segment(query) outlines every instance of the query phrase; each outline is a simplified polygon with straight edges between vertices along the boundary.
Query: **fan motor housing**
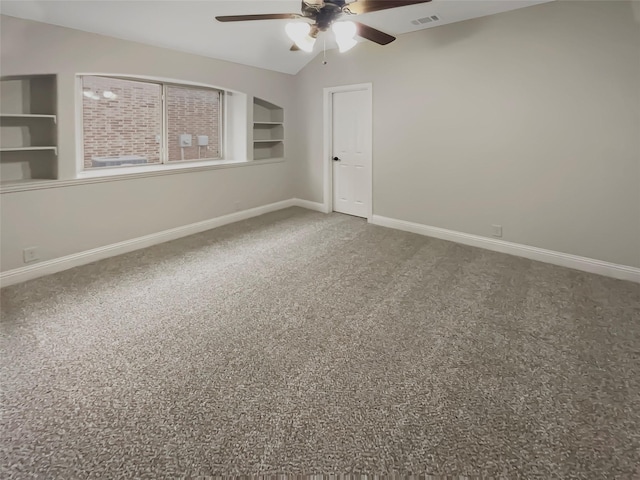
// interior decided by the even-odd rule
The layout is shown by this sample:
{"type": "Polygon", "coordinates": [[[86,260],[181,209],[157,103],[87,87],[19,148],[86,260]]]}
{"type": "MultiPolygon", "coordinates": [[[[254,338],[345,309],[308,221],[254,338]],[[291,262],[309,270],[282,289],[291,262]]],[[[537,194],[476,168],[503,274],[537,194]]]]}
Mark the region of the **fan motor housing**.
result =
{"type": "Polygon", "coordinates": [[[345,0],[327,0],[321,5],[321,9],[317,7],[320,5],[309,4],[302,0],[302,16],[315,19],[317,28],[321,31],[327,30],[336,19],[342,14],[343,8],[345,5],[345,0]]]}

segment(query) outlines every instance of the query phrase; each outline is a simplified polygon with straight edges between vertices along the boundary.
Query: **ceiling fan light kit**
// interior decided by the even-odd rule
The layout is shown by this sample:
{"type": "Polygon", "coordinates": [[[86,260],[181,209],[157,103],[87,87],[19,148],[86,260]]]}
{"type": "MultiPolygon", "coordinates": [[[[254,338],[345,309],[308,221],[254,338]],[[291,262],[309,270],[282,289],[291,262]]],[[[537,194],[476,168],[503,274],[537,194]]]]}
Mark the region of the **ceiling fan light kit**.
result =
{"type": "Polygon", "coordinates": [[[348,21],[340,21],[332,24],[332,30],[339,48],[340,54],[347,51],[357,44],[355,37],[357,30],[355,23],[348,21]]]}
{"type": "Polygon", "coordinates": [[[285,27],[285,32],[294,41],[295,47],[291,47],[291,51],[302,50],[308,52],[312,51],[318,33],[332,28],[340,53],[345,52],[357,44],[356,35],[381,45],[385,45],[395,40],[395,37],[360,22],[342,21],[341,16],[351,16],[389,9],[430,2],[432,0],[302,0],[301,13],[237,15],[231,16],[217,16],[216,19],[221,22],[229,22],[257,20],[300,19],[311,20],[315,23],[310,24],[305,21],[288,23],[285,27]]]}
{"type": "Polygon", "coordinates": [[[307,52],[312,52],[316,39],[310,35],[311,27],[308,23],[297,22],[286,23],[285,31],[289,37],[296,45],[300,49],[307,52]]]}

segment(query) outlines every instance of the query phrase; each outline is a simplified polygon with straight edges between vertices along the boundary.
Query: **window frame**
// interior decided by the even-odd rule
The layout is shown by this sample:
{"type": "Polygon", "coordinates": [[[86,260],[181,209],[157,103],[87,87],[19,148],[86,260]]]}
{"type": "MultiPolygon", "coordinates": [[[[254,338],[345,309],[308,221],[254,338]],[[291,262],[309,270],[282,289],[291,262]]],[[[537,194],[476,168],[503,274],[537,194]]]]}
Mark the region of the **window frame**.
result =
{"type": "Polygon", "coordinates": [[[240,162],[225,160],[227,108],[227,94],[232,91],[215,86],[201,83],[145,76],[98,73],[77,73],[76,80],[76,178],[119,175],[130,173],[154,172],[156,171],[191,168],[240,162]],[[83,77],[100,77],[159,85],[161,89],[161,121],[162,139],[160,147],[160,162],[137,165],[85,168],[84,163],[85,140],[84,136],[83,77]],[[210,90],[217,92],[219,97],[218,120],[218,134],[219,156],[199,159],[169,160],[168,114],[167,101],[167,90],[168,86],[210,90]]]}

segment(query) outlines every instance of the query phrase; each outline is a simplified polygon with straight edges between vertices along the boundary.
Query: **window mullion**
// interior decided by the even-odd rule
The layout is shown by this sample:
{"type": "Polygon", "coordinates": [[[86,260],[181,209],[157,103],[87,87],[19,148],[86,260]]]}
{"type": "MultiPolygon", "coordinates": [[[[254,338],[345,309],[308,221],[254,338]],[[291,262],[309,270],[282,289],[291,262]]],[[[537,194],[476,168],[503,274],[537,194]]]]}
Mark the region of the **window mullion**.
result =
{"type": "Polygon", "coordinates": [[[226,128],[225,123],[223,120],[225,112],[226,105],[223,103],[225,99],[220,91],[218,91],[218,116],[217,121],[218,133],[217,137],[218,147],[218,158],[224,158],[224,152],[225,144],[223,141],[223,136],[225,133],[224,128],[226,128]]]}
{"type": "Polygon", "coordinates": [[[169,148],[168,143],[168,126],[167,97],[167,85],[162,83],[162,99],[161,97],[162,105],[162,141],[161,164],[168,164],[168,152],[169,148]]]}

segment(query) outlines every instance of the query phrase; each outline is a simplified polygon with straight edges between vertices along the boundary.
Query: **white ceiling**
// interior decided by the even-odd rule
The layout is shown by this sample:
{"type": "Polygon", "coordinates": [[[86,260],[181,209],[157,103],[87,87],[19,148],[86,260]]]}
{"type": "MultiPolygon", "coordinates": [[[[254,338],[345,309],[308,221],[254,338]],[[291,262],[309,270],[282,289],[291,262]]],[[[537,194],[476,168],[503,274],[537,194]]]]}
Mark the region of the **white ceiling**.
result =
{"type": "MultiPolygon", "coordinates": [[[[0,13],[13,16],[110,36],[292,74],[297,73],[322,50],[323,37],[326,37],[327,48],[335,48],[330,33],[320,34],[313,53],[289,52],[291,43],[284,31],[285,20],[276,20],[224,23],[216,22],[214,16],[256,13],[300,13],[301,0],[256,1],[252,0],[164,0],[160,1],[140,0],[2,0],[0,4],[0,13]]],[[[434,0],[429,3],[397,8],[358,16],[357,20],[395,36],[404,33],[507,11],[547,2],[553,0],[434,0]],[[410,21],[436,14],[441,18],[439,22],[414,26],[410,21]]]]}

